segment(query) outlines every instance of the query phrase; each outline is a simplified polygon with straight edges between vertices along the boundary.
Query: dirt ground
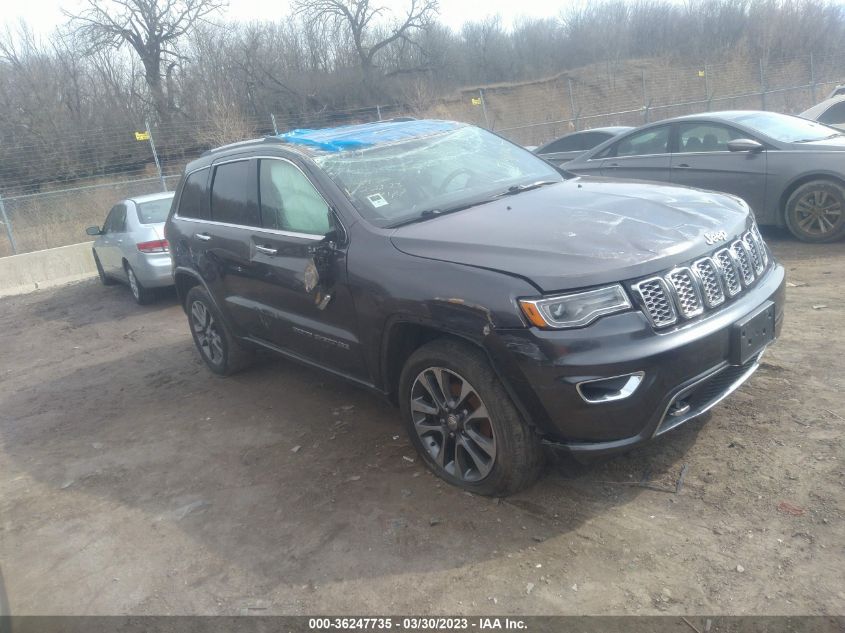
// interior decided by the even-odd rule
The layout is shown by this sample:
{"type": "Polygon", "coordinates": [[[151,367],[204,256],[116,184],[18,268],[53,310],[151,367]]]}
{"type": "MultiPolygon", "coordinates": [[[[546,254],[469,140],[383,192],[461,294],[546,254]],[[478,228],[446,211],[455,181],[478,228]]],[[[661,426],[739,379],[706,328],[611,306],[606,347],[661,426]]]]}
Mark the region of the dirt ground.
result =
{"type": "Polygon", "coordinates": [[[533,489],[503,501],[473,496],[451,488],[426,472],[400,428],[397,410],[372,395],[329,376],[283,360],[269,360],[234,378],[220,379],[207,372],[193,348],[185,319],[172,294],[144,309],[133,304],[126,289],[88,282],[0,301],[0,585],[14,614],[303,614],[316,613],[585,614],[845,614],[845,464],[845,367],[843,291],[845,244],[807,247],[775,232],[769,241],[789,271],[787,319],[783,334],[753,378],[703,422],[694,422],[635,452],[588,466],[560,458],[533,489]]]}

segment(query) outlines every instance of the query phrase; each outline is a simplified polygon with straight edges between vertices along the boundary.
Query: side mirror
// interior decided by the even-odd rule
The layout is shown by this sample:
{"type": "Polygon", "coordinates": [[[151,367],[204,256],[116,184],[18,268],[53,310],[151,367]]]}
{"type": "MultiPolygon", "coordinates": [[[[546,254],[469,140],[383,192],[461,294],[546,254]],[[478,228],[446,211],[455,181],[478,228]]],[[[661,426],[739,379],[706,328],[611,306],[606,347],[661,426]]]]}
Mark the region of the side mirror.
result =
{"type": "Polygon", "coordinates": [[[102,234],[102,233],[101,229],[97,226],[86,227],[86,234],[90,236],[98,236],[102,234]]]}
{"type": "Polygon", "coordinates": [[[763,151],[764,147],[761,143],[752,139],[736,139],[728,142],[727,147],[730,152],[742,152],[757,153],[763,151]]]}

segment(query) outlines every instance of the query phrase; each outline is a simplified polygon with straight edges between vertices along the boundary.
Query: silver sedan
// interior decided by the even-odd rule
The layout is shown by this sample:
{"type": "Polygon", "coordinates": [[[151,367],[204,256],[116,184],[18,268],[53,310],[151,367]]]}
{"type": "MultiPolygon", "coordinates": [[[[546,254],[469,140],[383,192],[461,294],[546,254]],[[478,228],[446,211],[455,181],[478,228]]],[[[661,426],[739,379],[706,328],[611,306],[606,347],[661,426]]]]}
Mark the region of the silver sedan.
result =
{"type": "Polygon", "coordinates": [[[169,212],[173,196],[172,191],[122,200],[113,206],[107,216],[103,227],[87,227],[86,234],[96,237],[93,246],[93,254],[101,282],[105,285],[112,285],[115,281],[127,283],[137,303],[144,304],[151,302],[155,297],[154,289],[173,285],[172,269],[168,243],[164,235],[164,224],[169,212]]]}

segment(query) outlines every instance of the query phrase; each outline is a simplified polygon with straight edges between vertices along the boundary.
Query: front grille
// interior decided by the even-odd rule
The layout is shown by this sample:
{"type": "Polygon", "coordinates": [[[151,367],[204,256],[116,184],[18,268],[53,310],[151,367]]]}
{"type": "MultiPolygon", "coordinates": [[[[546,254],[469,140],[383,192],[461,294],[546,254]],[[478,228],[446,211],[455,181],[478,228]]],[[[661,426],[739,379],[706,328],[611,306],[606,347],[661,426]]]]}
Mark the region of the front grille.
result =
{"type": "Polygon", "coordinates": [[[667,278],[674,288],[679,308],[681,313],[688,318],[695,316],[703,312],[703,305],[700,292],[690,270],[686,268],[674,270],[667,275],[667,278]]]}
{"type": "Polygon", "coordinates": [[[753,282],[755,278],[755,274],[747,251],[743,241],[737,240],[730,246],[730,251],[738,264],[738,268],[745,286],[750,286],[753,282]]]}
{"type": "Polygon", "coordinates": [[[752,265],[757,276],[764,270],[764,266],[762,258],[759,253],[756,240],[750,231],[743,236],[743,243],[745,244],[750,255],[752,265]]]}
{"type": "Polygon", "coordinates": [[[697,260],[688,267],[679,267],[664,274],[633,283],[631,287],[642,308],[656,328],[665,327],[676,323],[680,318],[689,319],[704,313],[706,309],[712,309],[737,296],[746,288],[750,287],[768,267],[769,259],[765,245],[755,225],[727,248],[721,248],[709,256],[697,260]]]}
{"type": "Polygon", "coordinates": [[[696,261],[693,265],[693,268],[698,275],[702,285],[704,299],[708,307],[716,307],[725,301],[725,295],[723,290],[719,272],[716,264],[711,258],[704,258],[696,261]]]}
{"type": "Polygon", "coordinates": [[[677,313],[665,281],[661,278],[651,278],[638,283],[634,286],[655,327],[662,327],[670,325],[677,321],[677,313]]]}
{"type": "Polygon", "coordinates": [[[728,296],[732,297],[738,294],[742,288],[739,274],[734,263],[734,260],[730,253],[727,249],[723,249],[715,253],[715,260],[717,261],[723,281],[725,282],[725,286],[728,296]]]}

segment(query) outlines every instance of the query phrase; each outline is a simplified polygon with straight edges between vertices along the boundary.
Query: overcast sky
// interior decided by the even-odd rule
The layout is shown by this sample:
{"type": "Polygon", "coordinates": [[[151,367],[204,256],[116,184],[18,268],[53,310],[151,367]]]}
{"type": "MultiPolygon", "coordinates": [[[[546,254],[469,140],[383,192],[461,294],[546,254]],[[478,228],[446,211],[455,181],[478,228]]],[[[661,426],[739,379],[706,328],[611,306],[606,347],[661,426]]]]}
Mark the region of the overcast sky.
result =
{"type": "MultiPolygon", "coordinates": [[[[510,25],[518,16],[549,17],[556,16],[564,4],[571,4],[573,0],[441,0],[440,20],[451,28],[458,29],[465,21],[476,20],[487,15],[500,14],[505,25],[510,25]]],[[[46,34],[63,21],[62,8],[73,10],[82,5],[76,0],[0,0],[3,5],[2,18],[7,24],[23,17],[39,34],[46,34]]],[[[222,15],[231,19],[247,21],[259,19],[272,19],[277,15],[283,15],[287,13],[290,2],[286,0],[230,0],[228,9],[222,15]]],[[[407,5],[406,0],[381,0],[386,6],[401,8],[407,5]]]]}

